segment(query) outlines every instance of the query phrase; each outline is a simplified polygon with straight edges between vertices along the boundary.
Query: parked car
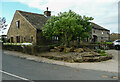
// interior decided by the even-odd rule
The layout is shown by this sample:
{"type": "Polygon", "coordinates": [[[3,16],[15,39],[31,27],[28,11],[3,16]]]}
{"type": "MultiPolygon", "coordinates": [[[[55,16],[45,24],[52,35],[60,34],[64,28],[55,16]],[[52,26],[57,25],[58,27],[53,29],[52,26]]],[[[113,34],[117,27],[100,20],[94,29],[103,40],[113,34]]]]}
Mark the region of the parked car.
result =
{"type": "Polygon", "coordinates": [[[120,39],[116,40],[112,43],[114,48],[118,50],[119,48],[120,50],[120,39]]]}

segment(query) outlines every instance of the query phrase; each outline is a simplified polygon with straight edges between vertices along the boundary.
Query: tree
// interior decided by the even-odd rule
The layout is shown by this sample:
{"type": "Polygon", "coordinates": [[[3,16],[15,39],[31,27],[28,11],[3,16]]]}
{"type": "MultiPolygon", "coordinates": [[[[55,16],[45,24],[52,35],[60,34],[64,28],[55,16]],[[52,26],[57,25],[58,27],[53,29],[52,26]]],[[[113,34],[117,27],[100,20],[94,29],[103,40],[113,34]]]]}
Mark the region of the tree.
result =
{"type": "Polygon", "coordinates": [[[5,30],[7,26],[6,22],[6,18],[5,17],[1,18],[0,16],[0,30],[5,30]]]}
{"type": "Polygon", "coordinates": [[[5,17],[1,18],[0,16],[0,30],[2,34],[1,36],[0,34],[1,38],[0,39],[4,42],[6,42],[6,38],[2,37],[5,36],[3,34],[4,32],[3,31],[7,28],[6,19],[5,17]]]}
{"type": "Polygon", "coordinates": [[[88,17],[84,16],[83,17],[70,10],[68,11],[70,12],[65,12],[61,13],[61,12],[57,15],[59,16],[52,16],[48,19],[46,23],[42,29],[43,35],[48,39],[52,39],[52,36],[57,36],[62,38],[60,39],[63,44],[67,45],[69,42],[74,40],[78,38],[76,37],[80,37],[82,39],[86,38],[87,36],[88,38],[92,28],[91,23],[90,21],[94,19],[92,17],[88,17]]]}

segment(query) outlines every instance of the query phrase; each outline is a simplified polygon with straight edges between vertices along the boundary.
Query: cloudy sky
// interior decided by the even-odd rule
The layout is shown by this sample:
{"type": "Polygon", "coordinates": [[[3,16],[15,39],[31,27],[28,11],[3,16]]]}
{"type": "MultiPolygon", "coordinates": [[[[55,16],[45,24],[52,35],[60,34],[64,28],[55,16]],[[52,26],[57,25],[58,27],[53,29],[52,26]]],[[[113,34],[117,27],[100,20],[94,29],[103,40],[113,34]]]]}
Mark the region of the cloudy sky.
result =
{"type": "Polygon", "coordinates": [[[2,11],[2,17],[6,17],[8,25],[9,26],[12,20],[14,14],[16,10],[20,10],[36,13],[43,14],[44,10],[46,10],[46,7],[49,7],[49,10],[52,11],[52,15],[57,15],[57,13],[71,10],[83,16],[84,15],[89,16],[90,18],[90,16],[94,18],[93,22],[102,26],[105,28],[109,29],[111,32],[111,33],[115,32],[113,33],[118,33],[118,1],[120,0],[30,0],[32,1],[28,0],[3,0],[1,4],[2,4],[2,8],[1,13],[2,11]]]}

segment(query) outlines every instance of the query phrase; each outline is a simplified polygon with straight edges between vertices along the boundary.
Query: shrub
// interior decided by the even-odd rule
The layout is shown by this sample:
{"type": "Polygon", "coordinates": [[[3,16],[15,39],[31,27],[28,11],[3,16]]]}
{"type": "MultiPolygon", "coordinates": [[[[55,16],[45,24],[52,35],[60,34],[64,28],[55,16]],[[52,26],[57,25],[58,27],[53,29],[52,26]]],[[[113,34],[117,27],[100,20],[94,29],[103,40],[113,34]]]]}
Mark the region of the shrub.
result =
{"type": "Polygon", "coordinates": [[[101,54],[105,53],[105,50],[104,50],[100,52],[103,53],[101,54]]]}
{"type": "Polygon", "coordinates": [[[113,43],[111,42],[95,42],[95,44],[105,44],[108,45],[113,43]]]}
{"type": "Polygon", "coordinates": [[[97,53],[101,53],[101,50],[97,50],[97,53]]]}
{"type": "Polygon", "coordinates": [[[112,44],[112,42],[105,42],[105,44],[112,44]]]}
{"type": "Polygon", "coordinates": [[[106,53],[102,53],[101,56],[106,56],[107,54],[106,53]]]}
{"type": "Polygon", "coordinates": [[[105,50],[97,50],[97,53],[101,53],[102,54],[106,53],[105,50]]]}

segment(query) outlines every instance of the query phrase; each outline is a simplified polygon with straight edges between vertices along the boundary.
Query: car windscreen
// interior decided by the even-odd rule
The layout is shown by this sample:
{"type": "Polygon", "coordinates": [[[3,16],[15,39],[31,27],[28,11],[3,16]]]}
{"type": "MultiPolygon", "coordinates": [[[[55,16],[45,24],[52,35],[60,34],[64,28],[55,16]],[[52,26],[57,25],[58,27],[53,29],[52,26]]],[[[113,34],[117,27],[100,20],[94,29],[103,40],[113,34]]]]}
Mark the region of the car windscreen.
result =
{"type": "Polygon", "coordinates": [[[118,42],[120,42],[120,40],[115,41],[118,42]]]}

